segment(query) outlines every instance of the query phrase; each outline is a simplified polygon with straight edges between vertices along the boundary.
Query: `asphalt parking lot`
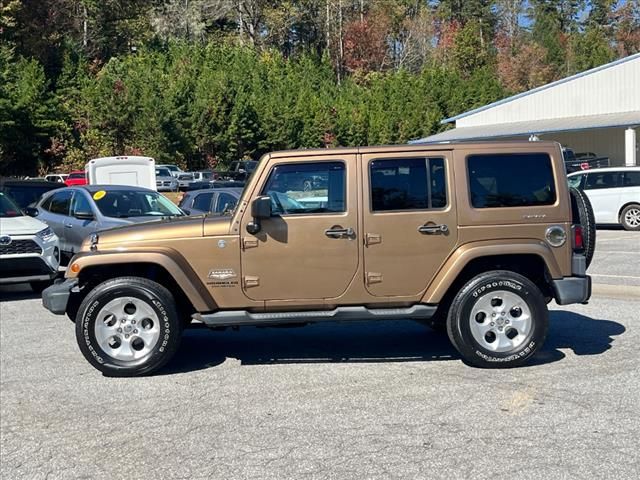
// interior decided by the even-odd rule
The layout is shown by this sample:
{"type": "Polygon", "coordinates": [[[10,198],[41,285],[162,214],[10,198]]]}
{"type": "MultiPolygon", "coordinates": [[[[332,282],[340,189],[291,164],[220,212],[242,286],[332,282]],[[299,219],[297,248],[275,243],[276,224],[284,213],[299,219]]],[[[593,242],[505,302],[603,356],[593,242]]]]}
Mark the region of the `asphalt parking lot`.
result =
{"type": "Polygon", "coordinates": [[[640,249],[633,233],[599,230],[598,251],[591,271],[600,285],[588,306],[552,307],[550,332],[546,344],[530,366],[518,369],[489,371],[464,366],[446,338],[410,321],[345,324],[320,324],[303,328],[259,329],[219,332],[198,329],[187,332],[176,359],[157,376],[137,379],[107,379],[89,366],[76,347],[72,322],[46,312],[27,286],[0,289],[0,471],[2,479],[133,478],[247,479],[354,478],[598,478],[633,479],[640,477],[640,317],[640,298],[634,282],[639,281],[640,249]]]}

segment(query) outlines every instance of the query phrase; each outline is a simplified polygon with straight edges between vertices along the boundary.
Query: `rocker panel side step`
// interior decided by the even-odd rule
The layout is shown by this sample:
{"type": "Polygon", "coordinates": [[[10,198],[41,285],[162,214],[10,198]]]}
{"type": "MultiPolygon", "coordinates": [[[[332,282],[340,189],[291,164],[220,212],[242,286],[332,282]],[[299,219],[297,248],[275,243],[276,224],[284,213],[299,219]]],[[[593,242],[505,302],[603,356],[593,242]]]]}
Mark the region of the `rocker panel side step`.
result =
{"type": "Polygon", "coordinates": [[[435,312],[438,306],[432,305],[417,304],[407,308],[379,308],[371,309],[361,306],[352,306],[338,307],[332,310],[309,311],[256,313],[243,310],[233,310],[223,311],[207,314],[194,314],[193,318],[202,322],[209,326],[235,326],[310,322],[335,321],[372,320],[403,319],[429,319],[435,312]]]}

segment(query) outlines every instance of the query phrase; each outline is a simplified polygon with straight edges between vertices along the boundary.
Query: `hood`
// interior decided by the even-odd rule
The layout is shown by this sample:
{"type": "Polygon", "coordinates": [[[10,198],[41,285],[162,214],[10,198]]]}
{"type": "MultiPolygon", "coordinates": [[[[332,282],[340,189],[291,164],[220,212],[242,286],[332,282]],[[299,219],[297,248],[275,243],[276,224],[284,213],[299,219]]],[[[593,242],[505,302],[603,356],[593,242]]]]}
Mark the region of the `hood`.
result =
{"type": "Polygon", "coordinates": [[[47,225],[41,221],[29,216],[20,216],[16,217],[0,218],[0,234],[5,235],[32,235],[48,227],[47,225]]]}
{"type": "MultiPolygon", "coordinates": [[[[203,234],[203,223],[204,217],[170,217],[165,219],[140,223],[117,227],[111,229],[99,231],[99,245],[110,244],[126,244],[127,246],[133,243],[140,242],[159,241],[171,239],[201,237],[203,234]]],[[[126,219],[130,221],[134,219],[126,219]]]]}

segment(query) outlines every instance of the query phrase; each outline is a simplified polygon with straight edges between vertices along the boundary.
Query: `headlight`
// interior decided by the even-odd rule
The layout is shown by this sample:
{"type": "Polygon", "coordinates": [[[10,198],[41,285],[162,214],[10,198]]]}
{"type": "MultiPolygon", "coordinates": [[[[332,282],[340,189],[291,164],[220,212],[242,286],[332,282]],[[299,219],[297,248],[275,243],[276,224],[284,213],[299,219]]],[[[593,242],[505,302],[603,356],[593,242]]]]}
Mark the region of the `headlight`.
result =
{"type": "Polygon", "coordinates": [[[46,228],[37,233],[36,235],[44,241],[47,241],[51,239],[56,235],[50,227],[46,227],[46,228]]]}

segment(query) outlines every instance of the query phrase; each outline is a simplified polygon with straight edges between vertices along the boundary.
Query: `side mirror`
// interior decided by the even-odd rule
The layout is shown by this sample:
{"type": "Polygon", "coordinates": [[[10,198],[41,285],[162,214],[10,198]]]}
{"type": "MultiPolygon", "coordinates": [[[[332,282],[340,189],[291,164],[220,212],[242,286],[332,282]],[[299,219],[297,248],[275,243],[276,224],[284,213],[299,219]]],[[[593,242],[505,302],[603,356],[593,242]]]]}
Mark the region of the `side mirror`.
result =
{"type": "Polygon", "coordinates": [[[271,206],[271,198],[268,196],[258,196],[252,203],[251,208],[251,212],[253,219],[253,221],[247,224],[247,231],[251,234],[257,234],[261,229],[261,220],[270,218],[272,213],[271,206]]]}
{"type": "Polygon", "coordinates": [[[89,211],[77,211],[74,213],[74,217],[80,220],[94,220],[95,217],[93,213],[89,211]]]}
{"type": "Polygon", "coordinates": [[[32,217],[37,217],[39,213],[38,209],[33,207],[27,207],[24,209],[24,213],[29,216],[32,217]]]}

